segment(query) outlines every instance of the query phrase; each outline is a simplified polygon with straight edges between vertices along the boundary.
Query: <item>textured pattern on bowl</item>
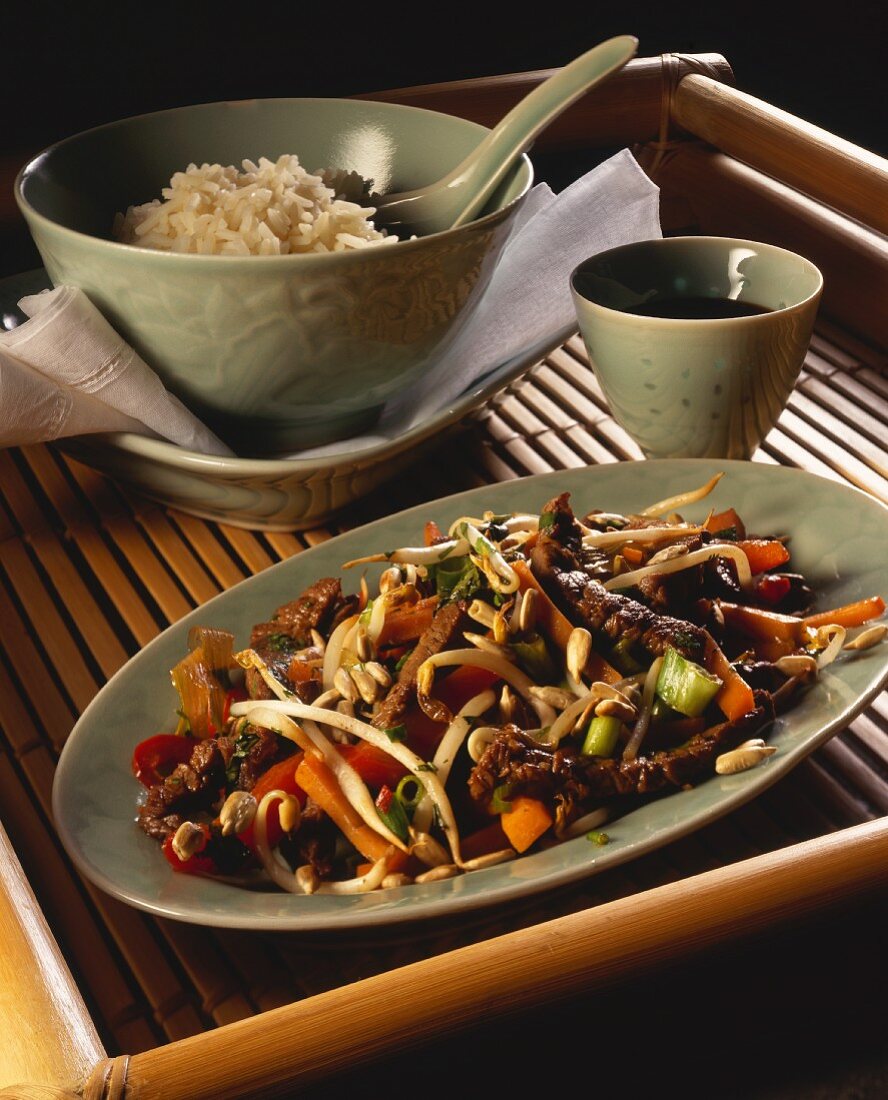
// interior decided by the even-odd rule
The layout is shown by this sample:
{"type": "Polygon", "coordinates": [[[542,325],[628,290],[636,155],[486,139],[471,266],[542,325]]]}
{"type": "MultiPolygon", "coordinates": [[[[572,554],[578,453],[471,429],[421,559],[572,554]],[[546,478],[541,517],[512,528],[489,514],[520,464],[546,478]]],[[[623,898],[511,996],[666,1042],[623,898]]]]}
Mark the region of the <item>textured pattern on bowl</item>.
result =
{"type": "Polygon", "coordinates": [[[348,253],[245,258],[173,255],[125,246],[109,240],[114,212],[158,195],[172,173],[193,160],[238,163],[244,158],[295,152],[309,170],[330,165],[354,168],[382,190],[423,185],[440,177],[478,143],[485,129],[467,121],[414,108],[347,100],[272,100],[199,105],[124,120],[75,136],[43,152],[22,171],[16,195],[53,282],[80,286],[177,395],[243,454],[296,449],[355,434],[372,422],[385,400],[418,375],[436,350],[454,337],[480,298],[533,176],[526,157],[495,195],[485,216],[461,228],[417,240],[348,253]]]}

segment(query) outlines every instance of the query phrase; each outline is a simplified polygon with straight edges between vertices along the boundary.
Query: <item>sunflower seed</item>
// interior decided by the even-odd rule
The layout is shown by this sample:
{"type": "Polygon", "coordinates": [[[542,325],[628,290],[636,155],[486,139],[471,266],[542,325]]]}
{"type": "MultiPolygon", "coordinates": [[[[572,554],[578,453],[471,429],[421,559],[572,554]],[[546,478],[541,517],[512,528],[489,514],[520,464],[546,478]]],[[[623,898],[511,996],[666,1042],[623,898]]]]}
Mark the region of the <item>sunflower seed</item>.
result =
{"type": "Polygon", "coordinates": [[[879,643],[888,633],[888,625],[882,624],[877,624],[863,631],[851,641],[847,642],[844,646],[844,650],[859,651],[868,649],[879,643]]]}
{"type": "Polygon", "coordinates": [[[297,829],[301,821],[301,805],[298,799],[291,795],[280,801],[278,808],[279,819],[281,827],[285,833],[290,833],[297,829]]]}
{"type": "Polygon", "coordinates": [[[733,750],[720,755],[716,760],[715,769],[718,774],[724,775],[738,773],[752,768],[777,751],[776,746],[763,744],[744,744],[733,750]]]}
{"type": "Polygon", "coordinates": [[[528,589],[523,595],[520,606],[518,622],[519,630],[524,633],[533,631],[536,625],[539,602],[539,597],[537,592],[533,589],[528,589]]]}
{"type": "Polygon", "coordinates": [[[318,888],[320,884],[320,879],[318,873],[312,865],[307,864],[301,866],[296,870],[295,875],[297,886],[306,894],[313,894],[318,888]]]}
{"type": "Polygon", "coordinates": [[[223,805],[219,815],[222,834],[224,836],[238,835],[251,825],[256,813],[257,805],[255,797],[247,791],[235,790],[228,796],[223,805]]]}
{"type": "Polygon", "coordinates": [[[206,841],[206,836],[203,830],[197,825],[189,821],[185,821],[177,829],[171,842],[173,851],[180,861],[186,862],[205,847],[206,841]]]}
{"type": "Polygon", "coordinates": [[[351,678],[364,702],[371,706],[378,694],[379,688],[379,683],[361,667],[355,666],[350,671],[351,678]]]}
{"type": "Polygon", "coordinates": [[[459,869],[456,864],[450,863],[436,866],[431,869],[416,876],[414,882],[418,884],[429,883],[448,879],[459,874],[459,869]]]}
{"type": "Polygon", "coordinates": [[[567,670],[575,680],[579,680],[591,655],[592,647],[592,637],[589,631],[581,627],[575,627],[569,637],[566,649],[567,670]]]}
{"type": "Polygon", "coordinates": [[[352,703],[356,702],[359,696],[358,689],[352,678],[344,667],[339,667],[334,674],[334,686],[342,697],[352,703]]]}

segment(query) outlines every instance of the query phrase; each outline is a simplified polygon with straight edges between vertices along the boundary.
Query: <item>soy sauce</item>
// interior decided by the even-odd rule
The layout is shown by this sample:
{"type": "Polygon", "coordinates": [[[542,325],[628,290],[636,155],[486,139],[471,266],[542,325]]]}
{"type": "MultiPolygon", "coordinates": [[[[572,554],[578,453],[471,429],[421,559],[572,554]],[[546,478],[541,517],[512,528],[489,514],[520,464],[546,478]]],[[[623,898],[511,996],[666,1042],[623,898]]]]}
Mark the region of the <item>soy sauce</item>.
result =
{"type": "Polygon", "coordinates": [[[751,302],[717,297],[678,297],[653,299],[624,310],[624,312],[642,316],[681,319],[715,319],[744,317],[764,314],[771,311],[767,308],[751,302]]]}

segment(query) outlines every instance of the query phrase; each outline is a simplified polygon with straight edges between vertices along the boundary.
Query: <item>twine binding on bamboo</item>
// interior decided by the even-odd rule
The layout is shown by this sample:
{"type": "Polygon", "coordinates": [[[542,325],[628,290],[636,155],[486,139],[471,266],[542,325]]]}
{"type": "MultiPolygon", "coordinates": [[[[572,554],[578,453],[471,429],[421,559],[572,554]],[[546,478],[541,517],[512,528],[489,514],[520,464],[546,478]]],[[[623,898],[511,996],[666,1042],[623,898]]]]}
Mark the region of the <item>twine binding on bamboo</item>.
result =
{"type": "Polygon", "coordinates": [[[126,1081],[129,1063],[129,1055],[123,1055],[111,1059],[107,1059],[97,1064],[90,1075],[83,1083],[78,1091],[83,1100],[127,1100],[126,1081]]]}
{"type": "Polygon", "coordinates": [[[656,174],[668,156],[686,143],[688,138],[670,136],[674,95],[679,84],[684,77],[693,73],[710,77],[714,76],[711,65],[705,61],[691,55],[672,53],[660,54],[661,68],[661,85],[660,118],[657,140],[646,143],[641,149],[645,152],[652,151],[653,155],[646,167],[647,175],[656,180],[656,174]]]}

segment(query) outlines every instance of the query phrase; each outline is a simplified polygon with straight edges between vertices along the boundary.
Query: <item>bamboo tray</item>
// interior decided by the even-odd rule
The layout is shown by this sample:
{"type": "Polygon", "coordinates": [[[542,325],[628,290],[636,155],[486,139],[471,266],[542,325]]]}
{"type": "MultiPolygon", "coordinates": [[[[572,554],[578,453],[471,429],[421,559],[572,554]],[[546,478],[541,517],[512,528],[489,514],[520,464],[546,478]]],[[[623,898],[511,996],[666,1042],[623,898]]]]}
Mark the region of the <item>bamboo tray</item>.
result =
{"type": "MultiPolygon", "coordinates": [[[[350,509],[336,525],[299,534],[257,533],[198,520],[136,499],[51,446],[0,452],[0,815],[4,824],[0,900],[0,1096],[186,1099],[287,1095],[329,1075],[521,1008],[537,1009],[693,954],[884,887],[888,842],[888,703],[884,695],[838,736],[750,806],[657,854],[515,909],[367,937],[230,934],[150,918],[107,897],[76,875],[57,842],[49,813],[54,763],[74,720],[106,679],[161,629],[224,588],[347,527],[462,488],[524,475],[641,457],[611,418],[578,339],[572,338],[471,418],[445,464],[430,459],[404,470],[407,476],[350,509]]],[[[886,342],[888,163],[733,90],[725,60],[713,55],[639,59],[563,117],[547,137],[549,150],[643,143],[638,155],[662,188],[665,228],[754,236],[803,251],[822,267],[828,279],[821,324],[792,399],[755,460],[795,466],[856,486],[888,503],[888,388],[880,349],[886,342]]],[[[390,93],[384,96],[492,121],[544,74],[523,75],[390,93]]]]}

